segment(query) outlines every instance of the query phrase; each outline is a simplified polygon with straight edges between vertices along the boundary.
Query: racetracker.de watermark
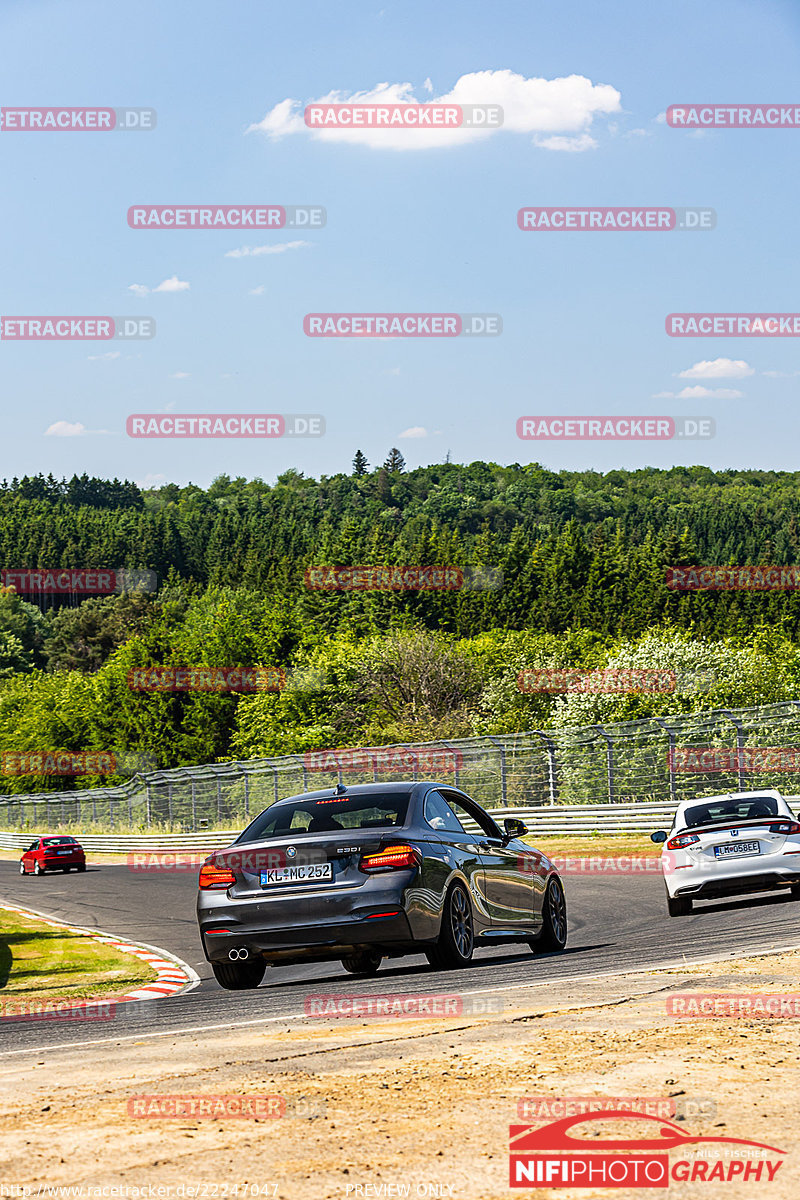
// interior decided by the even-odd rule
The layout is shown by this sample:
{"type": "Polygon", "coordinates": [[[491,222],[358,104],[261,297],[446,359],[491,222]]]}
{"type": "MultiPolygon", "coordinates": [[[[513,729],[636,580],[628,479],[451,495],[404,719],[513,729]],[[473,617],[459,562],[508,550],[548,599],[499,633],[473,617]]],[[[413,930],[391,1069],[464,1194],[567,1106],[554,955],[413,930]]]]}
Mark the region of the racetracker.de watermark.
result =
{"type": "Polygon", "coordinates": [[[307,995],[303,1005],[307,1017],[356,1019],[371,1018],[447,1018],[466,1015],[488,1015],[501,1014],[504,1010],[504,1000],[495,996],[463,996],[456,994],[425,994],[419,993],[371,995],[335,994],[320,993],[307,995]]]}
{"type": "Polygon", "coordinates": [[[175,415],[159,413],[139,413],[128,416],[125,427],[128,436],[136,438],[243,438],[320,437],[325,434],[326,425],[324,416],[317,414],[189,414],[175,415]]]}
{"type": "Polygon", "coordinates": [[[698,1019],[703,1018],[726,1019],[779,1018],[794,1019],[800,1018],[800,994],[786,993],[698,993],[676,993],[666,999],[666,1015],[679,1019],[698,1019]]]}
{"type": "Polygon", "coordinates": [[[712,685],[716,672],[701,670],[686,671],[646,669],[609,668],[587,672],[568,668],[540,668],[520,670],[516,680],[519,691],[528,694],[542,693],[551,694],[577,693],[594,694],[628,694],[632,693],[681,694],[697,691],[707,691],[712,685]]]}
{"type": "Polygon", "coordinates": [[[721,566],[708,566],[666,567],[666,586],[673,591],[709,591],[714,590],[737,591],[770,591],[797,590],[800,586],[800,566],[721,566]]]}
{"type": "Polygon", "coordinates": [[[22,594],[72,594],[103,595],[120,594],[124,592],[154,592],[158,586],[156,573],[148,569],[135,569],[121,568],[112,570],[97,568],[10,568],[0,570],[0,584],[22,594]]]}
{"type": "Polygon", "coordinates": [[[715,209],[706,207],[586,207],[525,207],[518,210],[517,225],[523,231],[638,231],[663,232],[675,230],[684,231],[710,231],[716,227],[717,217],[715,209]]]}
{"type": "Polygon", "coordinates": [[[735,104],[701,103],[697,104],[673,104],[668,107],[666,113],[666,123],[673,128],[773,128],[800,128],[800,105],[768,103],[741,103],[735,104]]]}
{"type": "Polygon", "coordinates": [[[127,212],[127,225],[134,229],[216,229],[243,230],[296,228],[313,229],[323,228],[327,221],[326,208],[318,205],[132,205],[127,212]]]}
{"type": "Polygon", "coordinates": [[[11,750],[0,752],[0,773],[5,776],[68,776],[133,774],[159,768],[158,757],[149,753],[106,751],[74,751],[42,749],[38,750],[11,750]]]}
{"type": "Polygon", "coordinates": [[[422,104],[412,103],[390,104],[315,103],[305,106],[304,115],[305,126],[312,129],[351,129],[355,128],[425,130],[463,128],[498,128],[503,125],[504,115],[502,107],[496,104],[450,104],[434,103],[422,104]]]}
{"type": "Polygon", "coordinates": [[[58,1020],[62,1021],[81,1020],[105,1021],[115,1018],[117,1005],[114,1001],[99,999],[78,1000],[71,998],[52,997],[35,1000],[17,999],[0,999],[0,1021],[27,1020],[58,1020]]]}
{"type": "Polygon", "coordinates": [[[775,747],[763,746],[746,746],[739,748],[704,746],[676,746],[666,754],[669,770],[680,773],[786,771],[800,771],[800,747],[788,745],[775,747]]]}
{"type": "Polygon", "coordinates": [[[370,338],[409,337],[446,337],[499,336],[503,330],[503,319],[498,313],[310,313],[303,318],[303,332],[310,337],[341,338],[359,337],[370,338]]]}
{"type": "Polygon", "coordinates": [[[748,337],[800,337],[800,313],[713,313],[685,312],[681,313],[670,313],[665,320],[666,333],[672,337],[712,337],[725,336],[748,337]]]}
{"type": "Polygon", "coordinates": [[[281,668],[233,666],[228,667],[186,666],[135,668],[128,672],[127,680],[129,688],[133,691],[170,693],[179,692],[249,693],[263,691],[282,691],[286,685],[286,673],[281,668]]]}
{"type": "Polygon", "coordinates": [[[638,1097],[574,1096],[561,1097],[531,1096],[519,1098],[517,1102],[517,1116],[523,1120],[552,1120],[613,1110],[617,1112],[628,1112],[657,1117],[685,1119],[698,1118],[712,1119],[716,1114],[716,1102],[711,1098],[682,1096],[670,1097],[642,1096],[638,1097]]]}
{"type": "Polygon", "coordinates": [[[304,585],[311,590],[356,591],[473,591],[499,590],[503,585],[503,575],[499,568],[469,567],[368,564],[357,566],[320,566],[307,568],[304,573],[304,585]]]}
{"type": "Polygon", "coordinates": [[[463,765],[463,756],[460,751],[436,747],[421,747],[417,748],[391,746],[374,748],[347,748],[306,751],[303,760],[307,770],[333,772],[344,770],[370,772],[374,774],[414,771],[424,775],[460,770],[463,765]]]}
{"type": "Polygon", "coordinates": [[[97,341],[120,340],[148,340],[156,335],[156,323],[152,317],[132,316],[1,316],[0,321],[0,341],[97,341]]]}
{"type": "MultiPolygon", "coordinates": [[[[590,856],[558,857],[548,857],[560,875],[594,876],[658,874],[662,874],[662,861],[661,857],[627,856],[623,855],[614,857],[590,856]]],[[[536,874],[539,869],[535,855],[518,855],[517,862],[517,869],[524,874],[536,874]]]]}
{"type": "Polygon", "coordinates": [[[287,1097],[283,1095],[258,1095],[212,1094],[185,1095],[165,1094],[143,1094],[130,1097],[126,1106],[129,1118],[164,1120],[174,1119],[217,1120],[244,1119],[258,1120],[300,1117],[308,1119],[324,1116],[328,1102],[304,1097],[287,1097]]]}
{"type": "Polygon", "coordinates": [[[714,437],[716,433],[716,421],[711,417],[621,416],[525,416],[517,418],[516,427],[517,436],[524,440],[648,440],[703,439],[714,437]]]}
{"type": "Polygon", "coordinates": [[[1,132],[16,131],[20,132],[41,131],[61,132],[70,131],[108,132],[113,131],[141,131],[155,129],[157,122],[156,109],[150,108],[103,107],[1,107],[0,112],[0,128],[1,132]]]}

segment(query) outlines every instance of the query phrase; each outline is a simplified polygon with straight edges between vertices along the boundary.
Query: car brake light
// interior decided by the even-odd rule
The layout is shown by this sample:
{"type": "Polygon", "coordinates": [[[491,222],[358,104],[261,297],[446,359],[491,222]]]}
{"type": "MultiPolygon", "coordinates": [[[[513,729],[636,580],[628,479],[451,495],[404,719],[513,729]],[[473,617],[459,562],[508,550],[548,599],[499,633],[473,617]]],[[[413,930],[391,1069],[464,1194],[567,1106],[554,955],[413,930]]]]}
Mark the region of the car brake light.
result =
{"type": "Polygon", "coordinates": [[[694,834],[684,834],[673,838],[667,842],[667,848],[672,850],[677,849],[682,849],[692,844],[699,843],[700,839],[698,835],[694,834]]]}
{"type": "Polygon", "coordinates": [[[224,890],[236,883],[236,878],[233,872],[228,869],[219,868],[211,864],[204,864],[201,869],[199,877],[199,889],[204,890],[224,890]]]}
{"type": "Polygon", "coordinates": [[[800,823],[786,820],[769,825],[769,832],[774,833],[778,833],[794,835],[800,832],[800,823]]]}
{"type": "Polygon", "coordinates": [[[414,846],[403,844],[389,846],[375,853],[362,856],[359,865],[360,870],[367,873],[376,871],[399,870],[419,867],[421,860],[420,852],[414,846]]]}

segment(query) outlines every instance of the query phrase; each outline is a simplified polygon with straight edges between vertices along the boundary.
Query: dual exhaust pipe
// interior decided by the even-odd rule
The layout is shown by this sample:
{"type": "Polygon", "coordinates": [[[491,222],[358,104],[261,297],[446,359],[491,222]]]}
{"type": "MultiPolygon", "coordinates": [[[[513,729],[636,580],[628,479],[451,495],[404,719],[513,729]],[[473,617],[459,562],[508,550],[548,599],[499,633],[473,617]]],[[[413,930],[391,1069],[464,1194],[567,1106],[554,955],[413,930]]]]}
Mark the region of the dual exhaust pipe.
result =
{"type": "Polygon", "coordinates": [[[240,948],[234,948],[230,950],[228,957],[232,961],[246,960],[249,956],[249,950],[245,947],[240,948]]]}

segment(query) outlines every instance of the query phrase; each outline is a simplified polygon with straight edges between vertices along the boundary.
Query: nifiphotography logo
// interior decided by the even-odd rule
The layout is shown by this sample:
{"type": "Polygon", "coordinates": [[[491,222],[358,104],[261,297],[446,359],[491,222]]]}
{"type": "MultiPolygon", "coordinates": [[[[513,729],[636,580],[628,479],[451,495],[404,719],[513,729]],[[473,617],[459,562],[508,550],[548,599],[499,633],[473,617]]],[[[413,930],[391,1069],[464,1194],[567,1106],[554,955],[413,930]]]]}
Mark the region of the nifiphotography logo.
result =
{"type": "Polygon", "coordinates": [[[671,1182],[728,1182],[738,1180],[753,1183],[772,1183],[783,1162],[784,1151],[764,1143],[736,1138],[693,1136],[670,1120],[637,1112],[610,1110],[604,1112],[572,1115],[539,1127],[529,1125],[510,1125],[510,1187],[515,1188],[668,1188],[671,1182]],[[631,1127],[639,1130],[639,1136],[631,1136],[631,1127]]]}

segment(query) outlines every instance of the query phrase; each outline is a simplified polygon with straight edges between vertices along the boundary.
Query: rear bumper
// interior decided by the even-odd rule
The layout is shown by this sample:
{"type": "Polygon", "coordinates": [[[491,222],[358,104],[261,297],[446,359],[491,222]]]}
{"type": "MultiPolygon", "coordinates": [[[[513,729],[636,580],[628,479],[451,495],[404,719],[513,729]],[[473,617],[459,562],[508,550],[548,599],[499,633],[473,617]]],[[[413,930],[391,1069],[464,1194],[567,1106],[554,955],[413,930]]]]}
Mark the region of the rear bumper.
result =
{"type": "Polygon", "coordinates": [[[739,874],[720,879],[710,879],[706,876],[703,880],[686,881],[670,892],[673,897],[718,898],[732,895],[773,890],[800,884],[800,869],[796,867],[755,872],[751,874],[739,874]]]}
{"type": "Polygon", "coordinates": [[[308,960],[335,960],[357,948],[386,949],[399,954],[416,944],[405,911],[390,916],[370,915],[373,905],[362,913],[355,912],[343,922],[260,929],[254,924],[242,925],[223,912],[201,920],[200,931],[205,955],[208,961],[228,962],[230,950],[246,947],[251,957],[260,955],[271,963],[308,960]],[[208,927],[227,929],[224,933],[206,933],[208,927]]]}

